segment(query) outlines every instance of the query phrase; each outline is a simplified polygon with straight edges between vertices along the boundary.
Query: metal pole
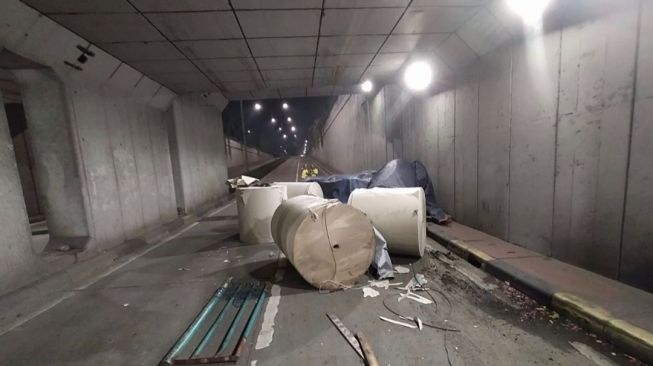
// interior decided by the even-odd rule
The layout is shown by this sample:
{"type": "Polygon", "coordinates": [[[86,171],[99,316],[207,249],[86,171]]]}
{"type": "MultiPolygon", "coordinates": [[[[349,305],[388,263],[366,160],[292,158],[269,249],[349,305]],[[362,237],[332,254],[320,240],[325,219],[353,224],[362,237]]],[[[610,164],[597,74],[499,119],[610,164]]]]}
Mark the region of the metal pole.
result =
{"type": "Polygon", "coordinates": [[[167,366],[172,365],[173,359],[182,353],[196,333],[203,325],[210,315],[220,302],[225,292],[230,286],[233,278],[231,276],[221,288],[217,290],[210,300],[198,316],[194,320],[160,363],[161,366],[167,366]]]}
{"type": "Polygon", "coordinates": [[[241,99],[240,102],[240,115],[241,119],[242,141],[242,146],[245,153],[245,158],[246,172],[249,172],[249,165],[247,152],[246,137],[246,133],[244,121],[243,105],[243,101],[241,99]]]}

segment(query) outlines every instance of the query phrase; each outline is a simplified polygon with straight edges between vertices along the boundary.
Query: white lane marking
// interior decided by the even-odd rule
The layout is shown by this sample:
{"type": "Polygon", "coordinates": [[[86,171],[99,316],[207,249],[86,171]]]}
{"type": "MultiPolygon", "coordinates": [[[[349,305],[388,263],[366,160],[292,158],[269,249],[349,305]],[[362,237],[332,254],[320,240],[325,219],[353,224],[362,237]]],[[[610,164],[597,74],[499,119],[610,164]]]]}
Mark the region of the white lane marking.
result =
{"type": "Polygon", "coordinates": [[[299,168],[301,160],[301,158],[297,158],[297,167],[295,177],[295,181],[298,182],[299,178],[298,179],[299,175],[299,168]]]}
{"type": "MultiPolygon", "coordinates": [[[[255,349],[258,350],[268,347],[271,343],[273,338],[274,332],[275,317],[277,316],[280,300],[280,285],[274,284],[271,289],[271,295],[266,307],[260,332],[258,333],[255,349]]],[[[283,278],[286,270],[285,261],[285,256],[281,253],[278,263],[278,268],[275,274],[275,282],[280,282],[283,278]]]]}
{"type": "MultiPolygon", "coordinates": [[[[3,335],[23,325],[33,319],[53,308],[65,300],[72,297],[77,294],[77,291],[83,290],[94,284],[142,256],[177,238],[199,224],[198,220],[178,232],[169,236],[158,243],[129,258],[94,278],[85,284],[74,289],[74,290],[65,292],[58,298],[41,308],[21,318],[4,329],[0,330],[0,335],[3,335]]],[[[227,208],[233,203],[231,202],[214,210],[210,215],[214,215],[227,208]]]]}

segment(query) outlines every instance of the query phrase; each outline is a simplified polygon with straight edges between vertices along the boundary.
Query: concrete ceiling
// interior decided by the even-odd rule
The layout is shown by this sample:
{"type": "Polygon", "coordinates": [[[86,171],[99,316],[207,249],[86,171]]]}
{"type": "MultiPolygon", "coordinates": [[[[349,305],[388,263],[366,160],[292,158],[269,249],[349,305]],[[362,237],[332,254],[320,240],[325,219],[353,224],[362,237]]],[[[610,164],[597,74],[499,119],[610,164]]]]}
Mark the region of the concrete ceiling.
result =
{"type": "Polygon", "coordinates": [[[178,93],[220,91],[229,99],[247,99],[269,97],[317,96],[346,93],[356,90],[355,85],[363,78],[381,79],[392,78],[407,60],[417,57],[429,59],[435,66],[441,79],[446,79],[448,75],[510,38],[510,32],[494,14],[489,0],[183,0],[22,0],[27,4],[107,51],[121,60],[178,93]]]}

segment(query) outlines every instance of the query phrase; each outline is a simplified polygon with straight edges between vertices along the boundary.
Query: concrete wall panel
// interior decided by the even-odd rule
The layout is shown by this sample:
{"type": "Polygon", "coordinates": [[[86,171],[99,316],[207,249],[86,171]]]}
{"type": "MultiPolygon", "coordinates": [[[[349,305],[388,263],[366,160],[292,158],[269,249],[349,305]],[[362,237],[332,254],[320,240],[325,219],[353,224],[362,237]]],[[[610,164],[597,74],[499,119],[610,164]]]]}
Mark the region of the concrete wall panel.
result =
{"type": "Polygon", "coordinates": [[[650,268],[653,261],[653,219],[653,192],[651,188],[653,181],[653,164],[651,164],[653,153],[653,40],[649,35],[653,32],[653,3],[643,0],[642,5],[639,52],[636,101],[634,115],[631,144],[630,165],[625,208],[621,258],[619,278],[624,281],[646,289],[653,289],[653,279],[650,268]]]}
{"type": "Polygon", "coordinates": [[[478,225],[477,185],[478,153],[478,125],[479,121],[478,110],[478,94],[479,90],[478,79],[478,65],[473,65],[468,71],[467,78],[457,85],[455,92],[455,135],[456,139],[455,148],[455,219],[474,227],[478,225]]]}
{"type": "Polygon", "coordinates": [[[436,182],[436,196],[441,206],[445,211],[455,215],[455,160],[454,156],[455,148],[455,91],[451,90],[439,94],[432,98],[436,98],[435,103],[439,109],[436,115],[438,125],[437,129],[438,163],[438,172],[436,176],[431,178],[436,182]]]}
{"type": "Polygon", "coordinates": [[[542,37],[513,48],[513,64],[512,71],[510,143],[509,224],[508,240],[547,255],[551,253],[554,178],[557,102],[560,44],[559,32],[552,32],[542,37]]]}
{"type": "Polygon", "coordinates": [[[633,1],[627,7],[624,2],[622,9],[602,18],[564,29],[562,33],[560,103],[559,118],[555,197],[553,255],[570,262],[612,277],[617,277],[619,251],[621,239],[621,226],[630,126],[636,37],[637,9],[633,1]]]}
{"type": "Polygon", "coordinates": [[[478,224],[480,229],[504,239],[507,235],[508,216],[509,153],[510,149],[510,99],[511,49],[499,49],[481,58],[480,63],[479,96],[479,123],[478,130],[479,136],[478,151],[478,203],[479,209],[478,224]]]}
{"type": "Polygon", "coordinates": [[[135,157],[130,120],[126,104],[122,101],[113,99],[115,100],[107,100],[105,104],[107,111],[107,125],[109,132],[108,137],[112,146],[113,159],[119,191],[119,197],[121,205],[122,224],[127,238],[133,237],[140,233],[141,228],[145,225],[142,206],[140,196],[140,191],[139,176],[135,157]]]}
{"type": "Polygon", "coordinates": [[[0,94],[0,203],[3,209],[0,214],[0,224],[3,229],[0,238],[0,295],[29,281],[35,275],[34,258],[31,249],[31,234],[25,204],[23,199],[19,176],[4,107],[2,93],[0,94]]]}

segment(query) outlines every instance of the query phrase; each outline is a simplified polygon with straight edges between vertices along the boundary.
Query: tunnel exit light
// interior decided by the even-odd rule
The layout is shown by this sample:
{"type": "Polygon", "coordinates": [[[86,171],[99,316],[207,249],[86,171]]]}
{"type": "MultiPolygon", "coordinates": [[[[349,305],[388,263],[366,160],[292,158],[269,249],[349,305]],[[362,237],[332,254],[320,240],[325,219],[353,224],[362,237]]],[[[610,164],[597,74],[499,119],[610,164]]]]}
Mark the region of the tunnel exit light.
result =
{"type": "Polygon", "coordinates": [[[407,66],[404,72],[404,81],[407,88],[413,91],[423,91],[427,89],[431,83],[433,78],[433,71],[431,65],[424,61],[415,61],[407,66]]]}
{"type": "Polygon", "coordinates": [[[520,16],[525,24],[532,25],[536,25],[540,23],[542,19],[544,12],[551,2],[551,0],[506,0],[508,7],[516,14],[520,16]]]}

